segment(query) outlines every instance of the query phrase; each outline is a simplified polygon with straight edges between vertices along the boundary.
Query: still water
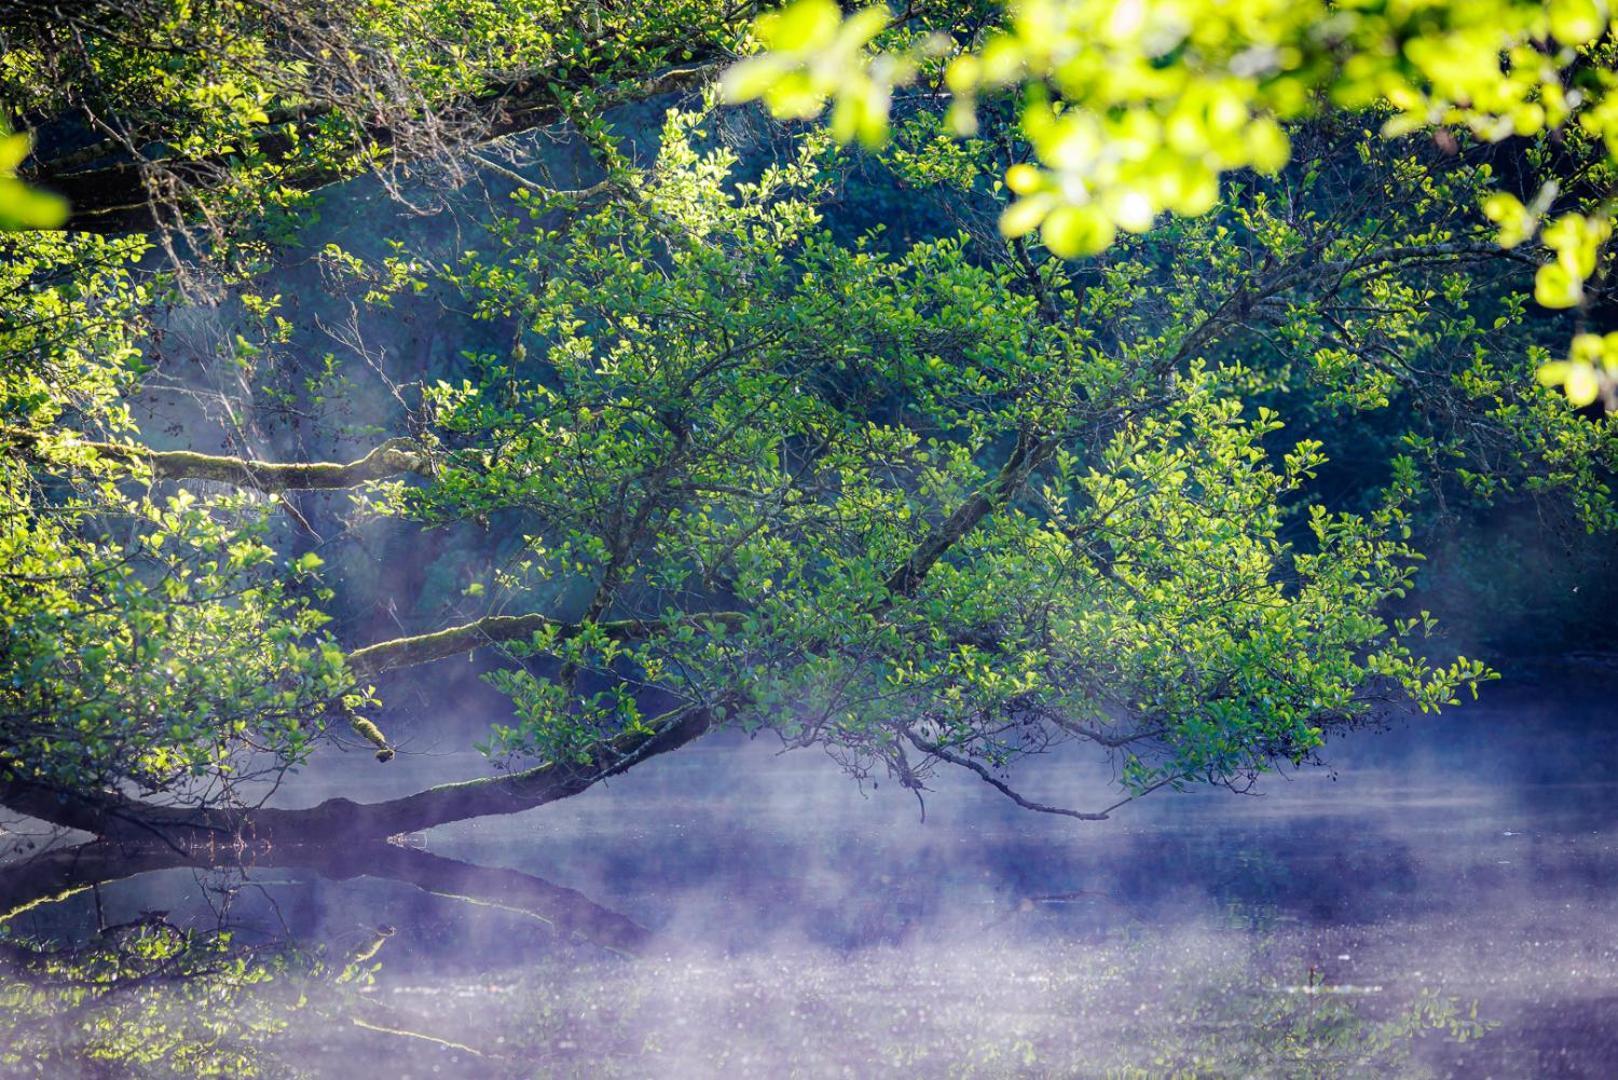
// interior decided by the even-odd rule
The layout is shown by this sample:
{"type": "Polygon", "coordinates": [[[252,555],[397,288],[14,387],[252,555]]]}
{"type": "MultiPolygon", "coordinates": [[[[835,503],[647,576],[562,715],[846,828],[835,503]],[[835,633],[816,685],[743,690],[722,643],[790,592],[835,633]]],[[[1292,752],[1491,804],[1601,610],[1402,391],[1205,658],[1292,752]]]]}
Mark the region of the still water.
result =
{"type": "MultiPolygon", "coordinates": [[[[572,800],[516,817],[471,822],[373,849],[292,849],[183,865],[172,852],[142,856],[61,848],[0,869],[0,1063],[6,1076],[654,1077],[659,1076],[1618,1076],[1618,676],[1585,667],[1497,686],[1480,706],[1352,736],[1328,749],[1334,768],[1269,779],[1255,798],[1221,791],[1154,795],[1101,824],[1028,814],[970,776],[936,783],[923,820],[914,794],[887,785],[862,791],[813,751],[779,756],[769,744],[715,736],[572,800]]],[[[424,749],[384,767],[350,754],[282,792],[288,806],[343,792],[360,800],[479,772],[479,761],[424,749]]],[[[1105,775],[1087,763],[1052,761],[1023,775],[1030,795],[1092,804],[1105,775]]]]}

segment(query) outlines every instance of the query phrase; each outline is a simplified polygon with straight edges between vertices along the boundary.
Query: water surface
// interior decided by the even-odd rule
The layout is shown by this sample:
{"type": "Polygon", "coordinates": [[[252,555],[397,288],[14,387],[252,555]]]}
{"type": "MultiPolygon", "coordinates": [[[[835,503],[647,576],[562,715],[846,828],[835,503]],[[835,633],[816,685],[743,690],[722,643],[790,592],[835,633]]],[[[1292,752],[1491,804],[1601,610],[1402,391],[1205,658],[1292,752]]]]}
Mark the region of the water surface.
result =
{"type": "MultiPolygon", "coordinates": [[[[1550,669],[1465,711],[1353,736],[1329,749],[1334,768],[1268,779],[1257,798],[1215,790],[1153,796],[1098,824],[1026,813],[972,777],[939,778],[922,814],[913,793],[887,785],[862,790],[814,752],[780,755],[770,743],[715,736],[562,804],[521,815],[449,826],[385,850],[251,853],[198,865],[121,865],[105,853],[57,854],[4,871],[7,907],[77,887],[8,918],[0,1054],[16,1075],[515,1076],[1618,1076],[1618,709],[1599,670],[1571,678],[1550,669]]],[[[357,753],[320,767],[281,793],[282,803],[313,802],[338,789],[358,800],[481,771],[479,759],[422,751],[379,768],[357,753]]],[[[1051,761],[1022,775],[1030,795],[1094,806],[1106,774],[1089,762],[1051,761]]]]}

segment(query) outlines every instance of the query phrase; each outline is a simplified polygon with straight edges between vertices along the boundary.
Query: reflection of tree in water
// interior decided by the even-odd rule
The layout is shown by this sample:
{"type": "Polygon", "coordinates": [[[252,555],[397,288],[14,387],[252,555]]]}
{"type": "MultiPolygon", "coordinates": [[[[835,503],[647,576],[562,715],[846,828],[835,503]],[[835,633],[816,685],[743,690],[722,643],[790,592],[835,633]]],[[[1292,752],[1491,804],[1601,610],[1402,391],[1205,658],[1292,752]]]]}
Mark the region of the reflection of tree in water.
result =
{"type": "MultiPolygon", "coordinates": [[[[1472,1008],[1428,994],[1396,1004],[1356,987],[1331,985],[1287,958],[1298,954],[1279,934],[1195,938],[1132,929],[1128,938],[1102,943],[1030,942],[1018,915],[983,930],[1011,932],[1008,942],[960,940],[952,950],[899,945],[843,952],[774,950],[736,956],[692,955],[575,892],[527,874],[472,865],[393,845],[261,851],[244,867],[239,852],[200,859],[167,849],[134,851],[95,844],[48,854],[0,873],[0,1071],[7,1075],[278,1076],[427,1064],[450,1076],[626,1076],[862,1072],[924,1075],[1267,1076],[1421,1075],[1419,1048],[1431,1040],[1465,1041],[1487,1030],[1472,1008]],[[303,939],[295,926],[267,935],[250,932],[228,900],[266,867],[313,870],[325,879],[384,878],[442,896],[545,919],[563,935],[605,947],[593,962],[521,965],[470,986],[439,978],[381,995],[395,939],[422,935],[380,924],[343,943],[303,939]],[[20,914],[124,878],[181,867],[218,871],[225,883],[213,922],[157,910],[104,926],[98,902],[86,927],[27,936],[17,930],[20,914]],[[1279,972],[1301,971],[1291,986],[1279,972]]],[[[358,925],[372,913],[346,896],[358,925]]]]}
{"type": "Polygon", "coordinates": [[[267,948],[237,946],[229,931],[183,929],[154,914],[122,925],[103,929],[88,943],[64,946],[30,940],[8,941],[0,997],[0,1063],[8,1072],[56,1075],[88,1070],[98,1062],[124,1070],[194,1076],[258,1076],[266,1041],[296,1019],[298,1010],[268,991],[270,983],[295,973],[319,979],[327,974],[325,960],[285,945],[267,948]]]}
{"type": "Polygon", "coordinates": [[[1357,988],[1310,982],[1298,987],[1202,986],[1185,1001],[1175,1003],[1156,1026],[1160,1031],[1140,1043],[1134,1054],[1142,1063],[1109,1070],[1108,1076],[1120,1079],[1166,1076],[1326,1078],[1361,1076],[1423,1077],[1435,1074],[1421,1064],[1413,1051],[1424,1037],[1464,1043],[1485,1033],[1492,1025],[1478,1018],[1477,1006],[1423,991],[1415,999],[1379,1017],[1368,1006],[1374,995],[1357,992],[1357,988]]]}
{"type": "Polygon", "coordinates": [[[52,1074],[106,1067],[113,1075],[278,1076],[295,1071],[290,1046],[321,1030],[349,1028],[433,1044],[476,1057],[479,1052],[437,1033],[390,1025],[386,1004],[364,995],[386,958],[384,948],[395,929],[381,924],[356,948],[300,941],[292,928],[268,940],[251,941],[232,921],[231,885],[213,890],[226,897],[214,925],[181,925],[163,911],[149,911],[120,924],[90,926],[88,934],[29,936],[11,930],[17,915],[133,876],[182,867],[241,875],[265,866],[312,869],[330,880],[366,876],[394,879],[430,892],[525,913],[614,951],[631,951],[645,942],[645,930],[574,892],[527,874],[472,865],[393,845],[264,851],[246,866],[241,853],[221,850],[211,857],[168,849],[135,850],[97,843],[47,854],[0,872],[0,1067],[6,1074],[52,1074]]]}

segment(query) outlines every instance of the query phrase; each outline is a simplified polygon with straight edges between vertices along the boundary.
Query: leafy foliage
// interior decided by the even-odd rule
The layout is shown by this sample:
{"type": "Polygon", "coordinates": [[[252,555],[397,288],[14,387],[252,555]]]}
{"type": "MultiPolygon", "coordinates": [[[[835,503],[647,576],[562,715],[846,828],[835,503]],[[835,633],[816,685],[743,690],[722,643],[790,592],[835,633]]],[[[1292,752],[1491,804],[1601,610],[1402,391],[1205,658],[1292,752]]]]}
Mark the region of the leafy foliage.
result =
{"type": "MultiPolygon", "coordinates": [[[[1145,2],[1130,0],[1015,0],[1004,5],[1004,19],[984,24],[970,5],[949,6],[938,17],[908,15],[900,27],[880,4],[845,17],[834,0],[796,0],[754,24],[761,53],[730,68],[724,80],[730,100],[764,99],[776,116],[811,118],[833,101],[832,129],[842,141],[884,142],[895,89],[917,82],[951,98],[949,116],[960,135],[977,132],[980,97],[1011,92],[1031,155],[1004,170],[1004,184],[1015,196],[999,218],[1005,236],[1022,237],[1037,230],[1051,252],[1070,259],[1105,251],[1120,231],[1146,233],[1162,213],[1202,216],[1218,205],[1220,176],[1239,169],[1273,175],[1291,158],[1290,125],[1330,109],[1369,114],[1387,137],[1433,128],[1452,146],[1459,136],[1493,144],[1511,138],[1568,140],[1574,152],[1568,193],[1554,172],[1528,206],[1507,191],[1491,192],[1481,205],[1510,248],[1538,234],[1551,258],[1537,272],[1534,298],[1548,308],[1581,306],[1612,230],[1609,195],[1618,128],[1610,12],[1604,0],[1578,0],[1400,4],[1145,2]],[[1549,214],[1559,194],[1571,195],[1559,216],[1549,214]]],[[[1538,376],[1584,406],[1604,393],[1611,405],[1618,351],[1597,335],[1576,337],[1568,360],[1541,365],[1538,376]]]]}
{"type": "Polygon", "coordinates": [[[266,541],[269,508],[261,497],[153,491],[142,469],[86,440],[97,435],[129,439],[136,434],[126,399],[143,372],[139,335],[151,292],[136,280],[132,263],[145,249],[144,242],[52,233],[26,233],[5,238],[6,297],[0,351],[6,358],[0,385],[0,438],[8,448],[0,463],[0,731],[0,777],[87,791],[126,780],[147,791],[182,791],[193,781],[230,784],[258,751],[284,763],[304,757],[329,704],[358,701],[335,644],[324,633],[308,576],[319,560],[282,560],[266,541]]]}
{"type": "Polygon", "coordinates": [[[67,207],[63,199],[30,187],[15,178],[17,166],[27,157],[31,143],[30,136],[22,133],[12,134],[0,123],[0,230],[31,228],[50,228],[60,225],[67,216],[67,207]]]}

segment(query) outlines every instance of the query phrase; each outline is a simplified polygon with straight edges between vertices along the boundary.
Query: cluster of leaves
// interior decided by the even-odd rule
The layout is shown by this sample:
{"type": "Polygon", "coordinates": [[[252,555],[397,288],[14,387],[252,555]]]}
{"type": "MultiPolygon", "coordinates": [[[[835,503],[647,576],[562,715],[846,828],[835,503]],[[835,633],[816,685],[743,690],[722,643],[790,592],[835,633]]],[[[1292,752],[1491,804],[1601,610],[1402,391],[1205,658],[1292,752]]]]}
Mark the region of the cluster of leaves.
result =
{"type": "MultiPolygon", "coordinates": [[[[1493,192],[1482,206],[1508,247],[1530,239],[1545,220],[1540,240],[1552,258],[1539,270],[1534,298],[1545,307],[1566,308],[1585,304],[1585,283],[1597,277],[1612,219],[1607,197],[1618,140],[1618,99],[1610,16],[1605,0],[1503,1],[1403,5],[1265,2],[1239,5],[1173,0],[1014,0],[996,25],[952,23],[949,8],[930,34],[927,20],[909,16],[896,28],[886,7],[869,7],[845,17],[834,0],[797,0],[754,24],[761,53],[729,69],[724,82],[731,100],[764,99],[778,116],[811,117],[833,101],[833,130],[843,139],[884,142],[895,88],[920,80],[950,96],[949,114],[958,133],[976,133],[980,97],[1013,91],[1031,158],[1008,166],[1003,181],[1013,196],[999,222],[1008,238],[1038,232],[1050,251],[1067,259],[1101,252],[1120,231],[1146,233],[1164,211],[1197,217],[1217,206],[1220,176],[1241,168],[1272,175],[1290,160],[1289,126],[1328,109],[1371,114],[1387,137],[1435,127],[1453,145],[1458,134],[1487,143],[1551,136],[1576,148],[1562,162],[1570,184],[1559,216],[1547,216],[1561,191],[1553,175],[1528,206],[1508,192],[1493,192]]],[[[1539,377],[1583,406],[1603,394],[1613,401],[1618,352],[1597,335],[1576,338],[1569,359],[1540,366],[1539,377]]]]}
{"type": "MultiPolygon", "coordinates": [[[[71,195],[76,222],[99,229],[138,210],[159,226],[223,243],[233,256],[253,257],[253,237],[285,237],[297,215],[311,213],[310,188],[398,161],[401,179],[439,174],[460,180],[476,162],[461,151],[517,116],[587,116],[605,94],[676,64],[712,61],[734,36],[735,12],[710,0],[684,0],[649,11],[639,4],[539,0],[517,3],[397,0],[359,5],[311,0],[231,0],[202,9],[176,0],[81,4],[66,20],[43,8],[0,26],[0,98],[26,125],[40,127],[48,137],[32,178],[71,195]]],[[[26,205],[43,206],[36,191],[26,205]]]]}
{"type": "Polygon", "coordinates": [[[277,765],[300,761],[322,728],[324,711],[351,689],[339,649],[317,632],[326,620],[300,588],[307,563],[281,567],[262,537],[264,510],[237,497],[202,501],[183,490],[165,500],[120,496],[113,484],[102,482],[87,496],[43,502],[26,471],[8,461],[4,479],[6,525],[0,528],[0,555],[5,558],[0,604],[7,642],[0,664],[0,777],[82,791],[129,780],[147,791],[182,791],[189,781],[232,780],[254,752],[268,753],[277,765]],[[119,527],[126,538],[115,539],[102,530],[119,527]]]}
{"type": "Polygon", "coordinates": [[[16,171],[28,155],[32,140],[26,133],[11,133],[0,121],[0,230],[35,228],[52,228],[61,224],[67,216],[67,204],[60,197],[32,188],[16,178],[16,171]]]}

